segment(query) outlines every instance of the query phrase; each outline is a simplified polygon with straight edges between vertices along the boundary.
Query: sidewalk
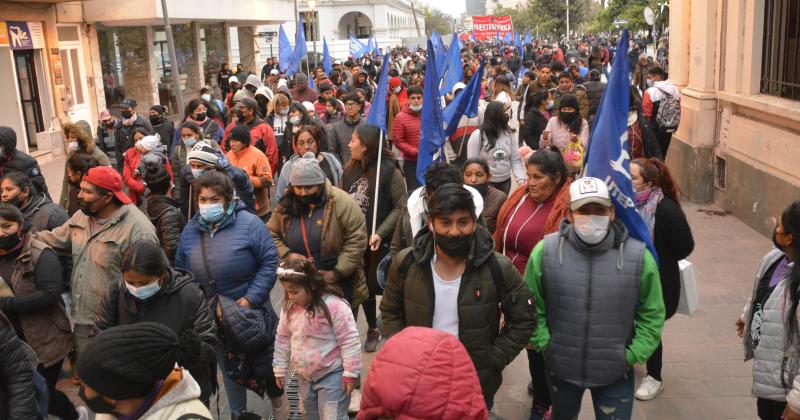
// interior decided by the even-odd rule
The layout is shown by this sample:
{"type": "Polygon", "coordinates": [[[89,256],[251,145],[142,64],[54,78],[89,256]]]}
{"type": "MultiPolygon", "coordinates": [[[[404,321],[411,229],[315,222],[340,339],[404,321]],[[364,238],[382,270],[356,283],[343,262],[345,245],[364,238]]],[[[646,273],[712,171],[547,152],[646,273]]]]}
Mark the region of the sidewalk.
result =
{"type": "MultiPolygon", "coordinates": [[[[706,419],[756,419],[755,399],[750,396],[752,363],[743,363],[741,340],[736,336],[734,323],[749,295],[756,266],[760,259],[771,247],[771,242],[732,216],[711,215],[699,211],[700,206],[685,203],[684,208],[693,231],[696,247],[689,259],[694,264],[701,308],[691,317],[677,315],[667,322],[663,336],[664,346],[664,391],[654,400],[646,402],[635,401],[633,418],[639,420],[706,419]]],[[[528,419],[531,401],[526,389],[530,379],[526,354],[524,350],[504,372],[504,382],[495,399],[495,413],[510,420],[528,419]]],[[[60,193],[65,159],[61,158],[45,163],[41,168],[52,196],[56,202],[60,193]]],[[[259,400],[253,393],[248,393],[248,407],[265,418],[270,412],[269,400],[259,400]]],[[[77,403],[77,387],[72,385],[65,375],[58,385],[77,403]]],[[[579,419],[593,419],[594,415],[590,399],[587,392],[579,419]]],[[[278,283],[271,293],[271,300],[277,309],[282,302],[283,293],[278,283]]],[[[228,418],[226,393],[221,392],[219,399],[221,418],[228,418]]],[[[363,355],[365,377],[375,353],[363,355]]],[[[366,325],[362,314],[359,318],[359,330],[363,341],[366,335],[366,325]]],[[[643,366],[636,366],[637,386],[644,371],[643,366]]],[[[216,418],[216,400],[212,404],[212,412],[216,418]]]]}

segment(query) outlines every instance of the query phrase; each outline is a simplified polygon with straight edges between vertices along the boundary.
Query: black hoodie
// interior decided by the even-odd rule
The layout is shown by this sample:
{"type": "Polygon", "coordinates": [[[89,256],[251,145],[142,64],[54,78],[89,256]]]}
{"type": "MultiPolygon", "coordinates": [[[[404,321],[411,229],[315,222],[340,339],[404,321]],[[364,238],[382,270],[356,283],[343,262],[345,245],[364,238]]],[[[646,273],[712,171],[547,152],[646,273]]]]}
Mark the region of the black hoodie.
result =
{"type": "Polygon", "coordinates": [[[46,183],[36,160],[32,157],[16,149],[17,141],[17,136],[14,130],[6,126],[0,126],[0,165],[0,178],[11,172],[20,172],[28,176],[31,180],[37,191],[44,193],[49,199],[50,197],[46,183]]]}

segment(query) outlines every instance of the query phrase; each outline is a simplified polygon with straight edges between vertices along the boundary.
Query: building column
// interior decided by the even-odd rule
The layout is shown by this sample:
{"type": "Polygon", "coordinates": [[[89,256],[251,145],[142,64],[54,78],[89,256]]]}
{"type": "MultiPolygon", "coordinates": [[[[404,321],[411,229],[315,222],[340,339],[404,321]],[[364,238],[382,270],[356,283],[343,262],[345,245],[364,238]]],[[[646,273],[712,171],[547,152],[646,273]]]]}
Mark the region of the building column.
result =
{"type": "MultiPolygon", "coordinates": [[[[193,37],[193,41],[196,53],[194,62],[188,65],[187,73],[190,74],[189,80],[192,80],[191,74],[193,73],[197,74],[199,76],[194,80],[197,80],[197,86],[187,86],[187,93],[195,90],[199,91],[205,84],[205,70],[203,66],[203,57],[201,57],[201,43],[200,26],[198,22],[191,22],[193,37]]],[[[184,101],[188,102],[186,95],[184,93],[184,101]]]]}
{"type": "Polygon", "coordinates": [[[223,25],[224,29],[225,49],[225,58],[224,62],[228,63],[231,68],[235,67],[232,62],[231,47],[230,26],[228,22],[224,22],[223,25]]]}
{"type": "Polygon", "coordinates": [[[685,1],[671,3],[670,18],[670,78],[678,87],[685,86],[681,91],[681,123],[673,138],[667,157],[667,164],[674,171],[686,200],[697,202],[707,202],[713,199],[713,175],[714,147],[718,129],[716,123],[718,119],[717,100],[715,87],[717,68],[716,54],[717,50],[717,2],[709,1],[685,1]]]}
{"type": "Polygon", "coordinates": [[[237,27],[237,31],[239,47],[239,61],[245,70],[258,74],[256,66],[256,58],[257,52],[254,41],[255,33],[255,26],[242,26],[237,27]]]}
{"type": "Polygon", "coordinates": [[[87,61],[87,70],[90,74],[92,82],[90,92],[92,90],[96,106],[93,110],[95,119],[99,119],[99,111],[107,108],[104,85],[102,66],[100,56],[98,36],[95,24],[86,24],[81,26],[85,28],[86,43],[88,44],[88,49],[90,60],[87,61]]]}

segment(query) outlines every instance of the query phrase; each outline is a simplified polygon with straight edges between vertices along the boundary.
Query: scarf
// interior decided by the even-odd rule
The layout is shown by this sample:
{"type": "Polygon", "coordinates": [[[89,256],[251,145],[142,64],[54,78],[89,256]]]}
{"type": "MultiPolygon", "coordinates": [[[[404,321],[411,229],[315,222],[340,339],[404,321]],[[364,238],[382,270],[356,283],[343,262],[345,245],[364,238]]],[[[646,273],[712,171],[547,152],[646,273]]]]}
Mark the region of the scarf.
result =
{"type": "Polygon", "coordinates": [[[637,210],[642,218],[645,222],[652,237],[654,229],[655,217],[657,206],[664,197],[662,190],[658,187],[653,187],[646,190],[636,193],[636,198],[637,210]]]}
{"type": "MultiPolygon", "coordinates": [[[[558,231],[562,219],[567,216],[569,204],[569,187],[571,183],[571,178],[567,178],[564,184],[560,189],[553,192],[556,200],[550,213],[547,218],[544,228],[544,235],[558,231]]],[[[503,224],[526,194],[528,194],[527,186],[523,185],[515,190],[508,198],[498,212],[497,220],[497,228],[494,234],[495,250],[502,253],[503,245],[502,240],[505,229],[503,224]]]]}
{"type": "Polygon", "coordinates": [[[136,113],[133,113],[130,119],[122,119],[122,125],[128,127],[132,126],[136,121],[138,117],[136,113]]]}
{"type": "Polygon", "coordinates": [[[6,250],[0,249],[0,256],[4,256],[7,255],[12,254],[19,251],[25,244],[27,242],[29,235],[29,233],[24,233],[21,237],[21,238],[17,245],[12,248],[13,249],[6,250]]]}

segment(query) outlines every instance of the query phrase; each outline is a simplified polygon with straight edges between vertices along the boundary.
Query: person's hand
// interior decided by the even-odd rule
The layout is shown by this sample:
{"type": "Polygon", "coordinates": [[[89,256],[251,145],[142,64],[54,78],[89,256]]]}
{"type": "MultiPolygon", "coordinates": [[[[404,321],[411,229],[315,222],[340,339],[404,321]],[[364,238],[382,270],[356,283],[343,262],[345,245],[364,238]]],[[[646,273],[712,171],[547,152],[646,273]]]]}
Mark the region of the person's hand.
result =
{"type": "Polygon", "coordinates": [[[252,306],[252,305],[248,300],[243,297],[239,299],[236,302],[239,306],[247,308],[251,308],[252,306]]]}
{"type": "Polygon", "coordinates": [[[544,131],[542,134],[542,139],[547,142],[548,141],[550,140],[550,132],[548,131],[544,131]]]}
{"type": "Polygon", "coordinates": [[[335,284],[337,281],[333,271],[323,270],[318,271],[322,274],[325,281],[330,284],[335,284]]]}
{"type": "Polygon", "coordinates": [[[343,388],[348,396],[355,390],[356,386],[356,382],[343,380],[342,385],[342,390],[343,388]]]}
{"type": "Polygon", "coordinates": [[[800,413],[794,411],[791,407],[787,405],[783,413],[783,419],[786,420],[800,420],[800,413]]]}
{"type": "Polygon", "coordinates": [[[284,378],[282,377],[275,377],[275,381],[278,388],[283,389],[285,384],[284,378]]]}
{"type": "Polygon", "coordinates": [[[741,316],[736,320],[736,322],[735,323],[738,337],[743,337],[745,324],[744,321],[741,316]]]}
{"type": "Polygon", "coordinates": [[[381,237],[377,234],[373,234],[369,239],[369,246],[372,251],[377,251],[379,248],[381,244],[381,237]]]}

